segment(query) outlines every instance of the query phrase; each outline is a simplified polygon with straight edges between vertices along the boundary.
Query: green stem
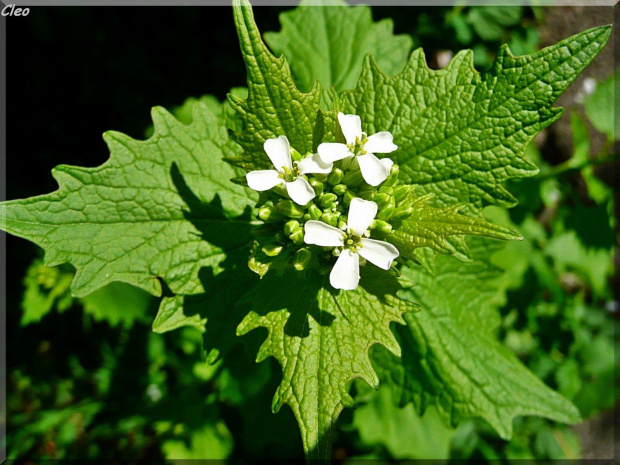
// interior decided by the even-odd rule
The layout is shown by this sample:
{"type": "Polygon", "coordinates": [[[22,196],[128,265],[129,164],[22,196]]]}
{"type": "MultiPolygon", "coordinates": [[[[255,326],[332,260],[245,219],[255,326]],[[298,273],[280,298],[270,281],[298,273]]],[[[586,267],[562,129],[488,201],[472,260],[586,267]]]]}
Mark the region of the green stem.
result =
{"type": "Polygon", "coordinates": [[[547,173],[536,178],[538,180],[543,180],[563,175],[569,173],[581,170],[590,166],[596,166],[616,161],[620,161],[620,154],[610,154],[585,161],[576,165],[574,164],[572,160],[568,160],[550,169],[547,173]]]}

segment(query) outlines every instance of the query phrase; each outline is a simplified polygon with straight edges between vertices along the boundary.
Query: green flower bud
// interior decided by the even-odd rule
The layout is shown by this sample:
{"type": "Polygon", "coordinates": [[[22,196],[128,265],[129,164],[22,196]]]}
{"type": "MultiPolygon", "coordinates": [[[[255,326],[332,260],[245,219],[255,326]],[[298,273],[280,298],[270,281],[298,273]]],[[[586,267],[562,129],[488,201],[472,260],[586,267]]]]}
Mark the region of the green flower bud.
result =
{"type": "Polygon", "coordinates": [[[343,200],[344,204],[348,206],[351,203],[352,199],[356,197],[355,193],[354,195],[350,190],[347,190],[347,192],[345,192],[343,200]]]}
{"type": "Polygon", "coordinates": [[[287,236],[281,231],[278,231],[275,236],[276,241],[280,243],[281,244],[285,244],[287,240],[287,236]]]}
{"type": "Polygon", "coordinates": [[[392,220],[400,220],[410,217],[413,212],[413,208],[409,206],[404,206],[404,205],[395,209],[391,217],[392,220]]]}
{"type": "Polygon", "coordinates": [[[294,232],[299,229],[300,229],[300,225],[298,221],[294,220],[291,220],[284,224],[284,233],[288,236],[289,236],[294,232]]]}
{"type": "Polygon", "coordinates": [[[305,269],[310,262],[312,255],[311,251],[307,248],[300,248],[295,254],[293,260],[293,265],[297,271],[301,271],[305,269]]]}
{"type": "Polygon", "coordinates": [[[390,224],[385,221],[378,219],[374,219],[370,227],[371,230],[375,230],[378,232],[382,233],[387,234],[391,233],[392,229],[392,228],[391,224],[390,224]]]}
{"type": "Polygon", "coordinates": [[[343,171],[342,170],[338,168],[334,168],[329,175],[328,174],[327,181],[332,185],[336,185],[342,182],[344,175],[343,171]]]}
{"type": "Polygon", "coordinates": [[[274,222],[284,220],[285,216],[273,207],[266,206],[268,207],[263,207],[259,208],[258,213],[258,217],[262,220],[266,222],[274,222]]]}
{"type": "Polygon", "coordinates": [[[394,203],[394,199],[389,194],[383,193],[378,193],[372,197],[372,201],[374,201],[377,205],[379,209],[380,210],[390,203],[390,198],[394,203]]]}
{"type": "Polygon", "coordinates": [[[309,208],[309,213],[311,217],[312,220],[319,220],[323,212],[322,211],[319,207],[314,204],[311,204],[309,208]]]}
{"type": "Polygon", "coordinates": [[[331,226],[336,227],[337,227],[339,216],[340,218],[340,213],[330,212],[326,212],[321,215],[320,221],[322,221],[331,226]]]}
{"type": "Polygon", "coordinates": [[[351,171],[348,171],[341,181],[345,184],[350,188],[354,187],[358,187],[363,184],[364,180],[360,170],[355,170],[351,171]]]}
{"type": "Polygon", "coordinates": [[[380,209],[378,215],[377,214],[377,219],[383,220],[385,221],[390,220],[395,209],[395,206],[393,197],[391,197],[391,203],[386,204],[383,208],[380,209]]]}
{"type": "Polygon", "coordinates": [[[345,220],[341,219],[339,219],[337,228],[344,231],[346,228],[347,224],[345,220]]]}
{"type": "Polygon", "coordinates": [[[347,186],[344,184],[339,184],[333,187],[333,192],[339,196],[344,194],[347,190],[347,186]]]}
{"type": "Polygon", "coordinates": [[[314,191],[316,196],[318,196],[322,193],[323,193],[324,188],[324,184],[320,181],[315,178],[310,178],[309,182],[312,187],[314,191]]]}
{"type": "Polygon", "coordinates": [[[393,190],[392,187],[383,186],[378,189],[379,194],[380,193],[388,193],[386,194],[391,195],[393,194],[393,190]]]}
{"type": "Polygon", "coordinates": [[[393,186],[397,183],[399,174],[399,167],[397,164],[393,164],[391,168],[390,173],[386,179],[382,184],[382,187],[389,187],[393,186]]]}
{"type": "Polygon", "coordinates": [[[394,189],[394,194],[393,194],[396,201],[398,203],[402,202],[408,195],[411,189],[411,186],[405,185],[401,185],[403,186],[399,186],[394,189]]]}
{"type": "Polygon", "coordinates": [[[304,240],[304,230],[300,228],[292,233],[289,238],[295,245],[299,245],[303,244],[304,240]]]}
{"type": "Polygon", "coordinates": [[[290,151],[291,157],[293,161],[299,161],[303,158],[301,154],[296,150],[293,148],[291,148],[290,151]]]}
{"type": "Polygon", "coordinates": [[[270,257],[274,257],[278,255],[282,252],[284,248],[282,245],[272,244],[268,244],[264,246],[261,249],[265,255],[266,255],[270,257]]]}
{"type": "Polygon", "coordinates": [[[311,213],[305,213],[303,217],[303,219],[307,221],[312,219],[312,218],[310,214],[311,213]]]}
{"type": "Polygon", "coordinates": [[[336,194],[332,193],[326,193],[328,194],[324,194],[320,201],[320,206],[325,209],[326,208],[331,208],[333,205],[335,201],[337,201],[338,197],[336,194]]]}
{"type": "Polygon", "coordinates": [[[282,200],[276,204],[277,210],[283,214],[291,218],[302,218],[305,213],[305,209],[291,200],[282,200]]]}

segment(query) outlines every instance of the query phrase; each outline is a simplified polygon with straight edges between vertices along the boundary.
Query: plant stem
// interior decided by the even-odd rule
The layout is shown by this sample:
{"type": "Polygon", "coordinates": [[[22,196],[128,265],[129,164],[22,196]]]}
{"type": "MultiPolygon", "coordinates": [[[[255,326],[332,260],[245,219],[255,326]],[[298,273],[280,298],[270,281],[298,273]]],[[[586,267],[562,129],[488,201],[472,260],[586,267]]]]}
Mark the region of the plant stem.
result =
{"type": "Polygon", "coordinates": [[[552,168],[545,174],[537,177],[537,180],[543,180],[554,177],[581,170],[590,166],[596,166],[616,161],[620,161],[620,154],[610,154],[585,161],[576,165],[570,159],[552,168]]]}

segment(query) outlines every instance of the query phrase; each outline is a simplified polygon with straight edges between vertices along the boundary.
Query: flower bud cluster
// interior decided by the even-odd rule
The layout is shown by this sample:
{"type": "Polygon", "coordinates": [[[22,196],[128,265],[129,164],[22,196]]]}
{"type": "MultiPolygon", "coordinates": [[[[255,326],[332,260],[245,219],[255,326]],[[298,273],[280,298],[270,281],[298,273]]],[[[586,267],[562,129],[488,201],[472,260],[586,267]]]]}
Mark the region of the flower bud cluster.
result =
{"type": "MultiPolygon", "coordinates": [[[[412,186],[398,184],[399,168],[397,164],[392,165],[386,180],[377,186],[372,186],[365,182],[358,165],[354,162],[343,169],[343,161],[336,161],[330,173],[326,174],[317,173],[303,175],[315,193],[314,198],[305,205],[300,205],[289,198],[285,189],[278,187],[262,193],[257,217],[264,223],[254,230],[254,242],[249,262],[250,268],[262,276],[271,269],[283,271],[292,268],[299,271],[314,266],[326,273],[333,265],[333,256],[339,254],[339,250],[331,247],[311,247],[304,243],[304,226],[307,221],[314,220],[342,230],[346,228],[348,221],[347,213],[352,200],[358,198],[375,202],[379,210],[369,229],[378,236],[387,237],[398,223],[411,215],[412,209],[408,200],[412,194],[412,186]]],[[[363,258],[360,264],[365,264],[363,258]]]]}

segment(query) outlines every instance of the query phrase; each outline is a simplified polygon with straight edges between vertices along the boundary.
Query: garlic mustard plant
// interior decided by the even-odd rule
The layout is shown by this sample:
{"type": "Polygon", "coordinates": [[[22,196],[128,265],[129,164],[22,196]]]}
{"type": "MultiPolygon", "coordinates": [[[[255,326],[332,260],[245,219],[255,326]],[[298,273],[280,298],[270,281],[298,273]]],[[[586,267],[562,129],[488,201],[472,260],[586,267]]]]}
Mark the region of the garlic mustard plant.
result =
{"type": "MultiPolygon", "coordinates": [[[[610,26],[590,29],[530,55],[515,57],[505,45],[498,51],[494,66],[481,75],[472,67],[472,51],[459,52],[442,71],[429,70],[422,49],[414,51],[406,62],[391,63],[402,72],[387,73],[366,52],[380,53],[411,41],[391,40],[388,28],[361,27],[370,40],[341,49],[343,41],[321,55],[337,61],[335,83],[360,75],[346,90],[313,84],[307,92],[300,90],[290,69],[318,69],[304,62],[316,56],[299,51],[324,47],[335,37],[350,36],[351,20],[372,21],[343,4],[328,14],[324,7],[302,8],[289,14],[307,16],[288,22],[287,34],[300,25],[339,32],[298,47],[295,68],[289,66],[286,53],[278,59],[264,44],[248,0],[233,0],[233,13],[247,74],[247,93],[232,92],[218,111],[201,102],[194,105],[191,124],[183,124],[161,107],[152,111],[154,135],[142,142],[116,132],[104,133],[111,160],[94,169],[61,165],[53,170],[59,190],[43,196],[0,203],[0,228],[45,248],[45,265],[71,264],[76,270],[71,294],[81,298],[112,282],[125,282],[163,298],[152,328],[159,333],[190,325],[204,333],[209,362],[228,361],[235,338],[258,328],[268,328],[256,360],[274,356],[282,367],[282,379],[271,405],[275,411],[287,403],[298,422],[307,458],[330,460],[332,433],[342,408],[354,406],[350,383],[357,378],[376,388],[380,381],[391,384],[402,403],[412,402],[420,414],[430,404],[447,424],[454,425],[464,417],[482,417],[507,440],[516,415],[536,415],[568,423],[579,421],[579,412],[569,401],[550,389],[496,340],[497,310],[485,305],[470,310],[480,292],[494,285],[483,278],[493,274],[490,239],[521,240],[518,231],[485,220],[481,211],[487,204],[506,208],[517,203],[504,184],[508,179],[534,176],[538,168],[524,156],[528,143],[562,114],[554,102],[599,53],[610,37],[610,26]],[[446,265],[473,260],[467,236],[479,236],[487,255],[467,289],[450,285],[461,278],[446,265]],[[360,266],[366,259],[377,266],[360,266]],[[382,160],[374,154],[393,154],[382,160]]],[[[298,42],[279,35],[274,39],[287,46],[298,42]]]]}

